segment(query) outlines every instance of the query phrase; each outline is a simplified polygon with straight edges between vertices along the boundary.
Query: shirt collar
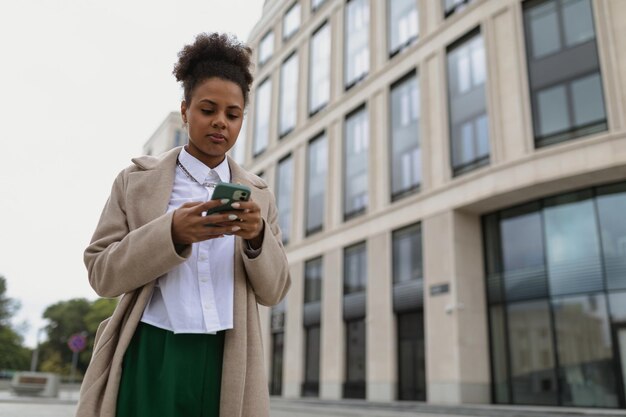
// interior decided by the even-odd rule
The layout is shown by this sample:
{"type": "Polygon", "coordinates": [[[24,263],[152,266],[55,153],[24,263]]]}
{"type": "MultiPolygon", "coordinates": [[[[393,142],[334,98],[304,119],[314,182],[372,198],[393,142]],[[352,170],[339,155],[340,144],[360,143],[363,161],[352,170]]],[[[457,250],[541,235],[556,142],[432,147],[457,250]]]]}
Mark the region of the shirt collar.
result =
{"type": "MultiPolygon", "coordinates": [[[[202,162],[193,156],[183,147],[179,155],[179,161],[191,175],[195,179],[202,185],[209,176],[211,169],[202,162]]],[[[221,182],[230,182],[231,178],[230,167],[228,162],[228,158],[225,157],[223,161],[218,166],[213,169],[219,177],[221,182]]]]}

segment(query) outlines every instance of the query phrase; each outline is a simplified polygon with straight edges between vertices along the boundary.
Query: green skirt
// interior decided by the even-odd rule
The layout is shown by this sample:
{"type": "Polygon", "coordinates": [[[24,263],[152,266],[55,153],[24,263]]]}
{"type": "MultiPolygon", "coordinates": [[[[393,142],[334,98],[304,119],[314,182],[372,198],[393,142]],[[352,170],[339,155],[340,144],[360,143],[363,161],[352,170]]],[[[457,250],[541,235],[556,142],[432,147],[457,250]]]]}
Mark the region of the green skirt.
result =
{"type": "Polygon", "coordinates": [[[118,396],[116,417],[219,417],[219,409],[224,339],[224,331],[219,332],[215,335],[203,334],[178,334],[140,322],[123,359],[122,374],[118,396]]]}

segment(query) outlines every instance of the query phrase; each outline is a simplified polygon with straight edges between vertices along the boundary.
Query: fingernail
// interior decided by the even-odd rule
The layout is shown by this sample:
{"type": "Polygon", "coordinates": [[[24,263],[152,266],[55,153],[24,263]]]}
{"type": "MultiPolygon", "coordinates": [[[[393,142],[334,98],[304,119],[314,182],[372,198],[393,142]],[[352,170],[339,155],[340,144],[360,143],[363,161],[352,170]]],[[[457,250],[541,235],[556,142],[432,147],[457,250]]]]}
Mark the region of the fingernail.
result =
{"type": "Polygon", "coordinates": [[[240,208],[240,203],[233,203],[231,206],[231,207],[236,209],[240,208]]]}
{"type": "Polygon", "coordinates": [[[220,201],[222,204],[226,204],[231,200],[227,199],[222,199],[220,201]]]}
{"type": "Polygon", "coordinates": [[[239,231],[241,228],[239,226],[235,226],[230,229],[234,232],[239,231]]]}
{"type": "Polygon", "coordinates": [[[229,220],[235,220],[239,217],[237,215],[231,214],[228,217],[229,220]]]}

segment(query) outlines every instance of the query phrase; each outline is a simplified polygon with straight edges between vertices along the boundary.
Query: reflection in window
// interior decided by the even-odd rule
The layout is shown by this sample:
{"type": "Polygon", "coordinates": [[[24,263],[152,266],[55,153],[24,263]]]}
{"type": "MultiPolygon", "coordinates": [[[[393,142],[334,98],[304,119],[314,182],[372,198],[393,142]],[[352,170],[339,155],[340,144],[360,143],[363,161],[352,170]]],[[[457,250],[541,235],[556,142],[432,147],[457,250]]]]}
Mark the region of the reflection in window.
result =
{"type": "Polygon", "coordinates": [[[422,166],[422,160],[419,133],[419,120],[420,114],[418,81],[417,75],[413,74],[393,85],[391,89],[391,151],[392,199],[416,189],[421,184],[422,166]]]}
{"type": "Polygon", "coordinates": [[[344,398],[365,398],[366,364],[366,336],[365,319],[346,321],[346,381],[344,385],[344,398]]]}
{"type": "Polygon", "coordinates": [[[367,279],[367,270],[366,247],[366,243],[360,243],[344,249],[344,295],[354,293],[366,291],[367,279]]]}
{"type": "Polygon", "coordinates": [[[255,118],[255,124],[253,150],[254,156],[256,156],[263,152],[268,147],[270,122],[271,104],[271,79],[268,78],[261,83],[256,89],[255,118]]]}
{"type": "Polygon", "coordinates": [[[329,101],[330,93],[331,33],[330,24],[326,23],[316,31],[311,38],[309,70],[309,114],[313,114],[324,108],[329,101]]]}
{"type": "Polygon", "coordinates": [[[605,270],[607,287],[609,289],[626,289],[626,221],[624,221],[624,215],[626,212],[626,183],[603,187],[598,189],[597,206],[598,210],[605,270]]]}
{"type": "MultiPolygon", "coordinates": [[[[507,355],[506,339],[506,320],[504,314],[504,307],[500,305],[490,307],[490,327],[491,357],[494,392],[494,403],[510,403],[509,390],[507,355]]],[[[549,357],[541,364],[545,367],[549,367],[549,357]]]]}
{"type": "Polygon", "coordinates": [[[364,108],[356,111],[347,117],[345,123],[344,156],[344,220],[364,212],[368,203],[368,179],[369,131],[368,114],[366,109],[364,108]]]}
{"type": "Polygon", "coordinates": [[[318,396],[319,390],[320,362],[320,326],[317,325],[305,327],[305,361],[304,365],[305,369],[304,381],[302,395],[304,397],[318,396]]]}
{"type": "Polygon", "coordinates": [[[320,231],[323,227],[325,206],[325,194],[328,165],[328,158],[327,139],[325,133],[309,142],[307,157],[307,182],[306,231],[307,235],[320,231]]]}
{"type": "Polygon", "coordinates": [[[605,296],[601,295],[587,295],[578,297],[560,298],[553,301],[558,353],[559,357],[561,389],[561,404],[567,406],[618,407],[616,387],[617,383],[613,369],[613,348],[611,340],[605,296]]]}
{"type": "Polygon", "coordinates": [[[301,16],[300,8],[301,8],[299,3],[295,3],[287,12],[284,17],[283,24],[283,39],[289,39],[298,29],[300,25],[300,14],[301,16]]]}
{"type": "Polygon", "coordinates": [[[587,0],[545,0],[524,2],[524,15],[533,118],[536,146],[543,146],[599,132],[607,129],[606,116],[591,2],[587,0]]]}
{"type": "Polygon", "coordinates": [[[368,0],[351,0],[346,4],[345,17],[345,72],[344,77],[345,83],[345,87],[349,88],[365,77],[369,70],[369,4],[368,0]]]}
{"type": "Polygon", "coordinates": [[[312,0],[311,5],[313,10],[317,10],[326,0],[312,0]]]}
{"type": "Polygon", "coordinates": [[[603,281],[597,223],[590,191],[564,195],[546,200],[544,212],[546,235],[546,249],[548,272],[550,284],[550,291],[552,295],[589,291],[603,290],[603,281]]]}
{"type": "Polygon", "coordinates": [[[293,164],[292,157],[288,156],[279,162],[277,172],[276,201],[278,212],[279,225],[282,233],[282,239],[283,243],[287,243],[289,241],[291,234],[292,198],[293,194],[293,164]]]}
{"type": "Polygon", "coordinates": [[[304,303],[316,302],[321,300],[322,280],[322,258],[320,257],[310,260],[305,263],[305,273],[304,278],[305,282],[304,299],[304,303]]]}
{"type": "Polygon", "coordinates": [[[485,164],[489,159],[489,134],[485,92],[486,70],[485,50],[481,34],[477,31],[468,35],[458,43],[449,48],[447,61],[448,65],[448,84],[451,151],[452,166],[455,174],[459,174],[485,164]]]}
{"type": "Polygon", "coordinates": [[[551,337],[545,337],[552,332],[547,301],[533,301],[529,302],[512,304],[508,308],[508,327],[511,382],[512,387],[513,401],[517,404],[532,404],[557,405],[557,397],[556,376],[554,370],[554,350],[551,337]],[[546,352],[546,355],[536,355],[535,352],[546,352]]]}
{"type": "Polygon", "coordinates": [[[268,61],[271,57],[273,53],[274,47],[274,32],[270,31],[263,37],[259,45],[259,51],[258,55],[259,65],[261,65],[268,61]]]}
{"type": "Polygon", "coordinates": [[[388,0],[388,44],[389,55],[393,56],[402,49],[410,44],[417,38],[419,29],[418,28],[419,22],[417,5],[415,0],[388,0]]]}
{"type": "Polygon", "coordinates": [[[392,236],[393,246],[393,280],[394,284],[409,281],[423,279],[421,228],[420,224],[418,224],[394,231],[392,236]]]}
{"type": "Polygon", "coordinates": [[[298,56],[295,52],[282,64],[281,69],[280,98],[280,105],[279,134],[281,137],[289,133],[296,126],[297,110],[298,75],[298,56]]]}
{"type": "Polygon", "coordinates": [[[426,397],[425,364],[425,353],[423,319],[423,314],[421,311],[401,314],[397,314],[398,348],[398,399],[402,400],[425,401],[426,397]]]}

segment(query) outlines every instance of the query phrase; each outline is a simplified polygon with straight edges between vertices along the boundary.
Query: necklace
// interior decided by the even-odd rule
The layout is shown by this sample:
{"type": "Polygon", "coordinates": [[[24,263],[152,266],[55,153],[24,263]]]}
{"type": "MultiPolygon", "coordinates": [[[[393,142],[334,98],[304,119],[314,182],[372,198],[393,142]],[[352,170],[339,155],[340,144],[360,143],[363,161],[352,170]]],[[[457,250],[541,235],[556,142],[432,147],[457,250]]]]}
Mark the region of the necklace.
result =
{"type": "Polygon", "coordinates": [[[201,183],[194,178],[183,165],[177,157],[176,163],[177,165],[189,179],[198,184],[205,187],[210,188],[214,188],[217,184],[214,182],[210,182],[206,181],[202,183],[201,183]]]}

